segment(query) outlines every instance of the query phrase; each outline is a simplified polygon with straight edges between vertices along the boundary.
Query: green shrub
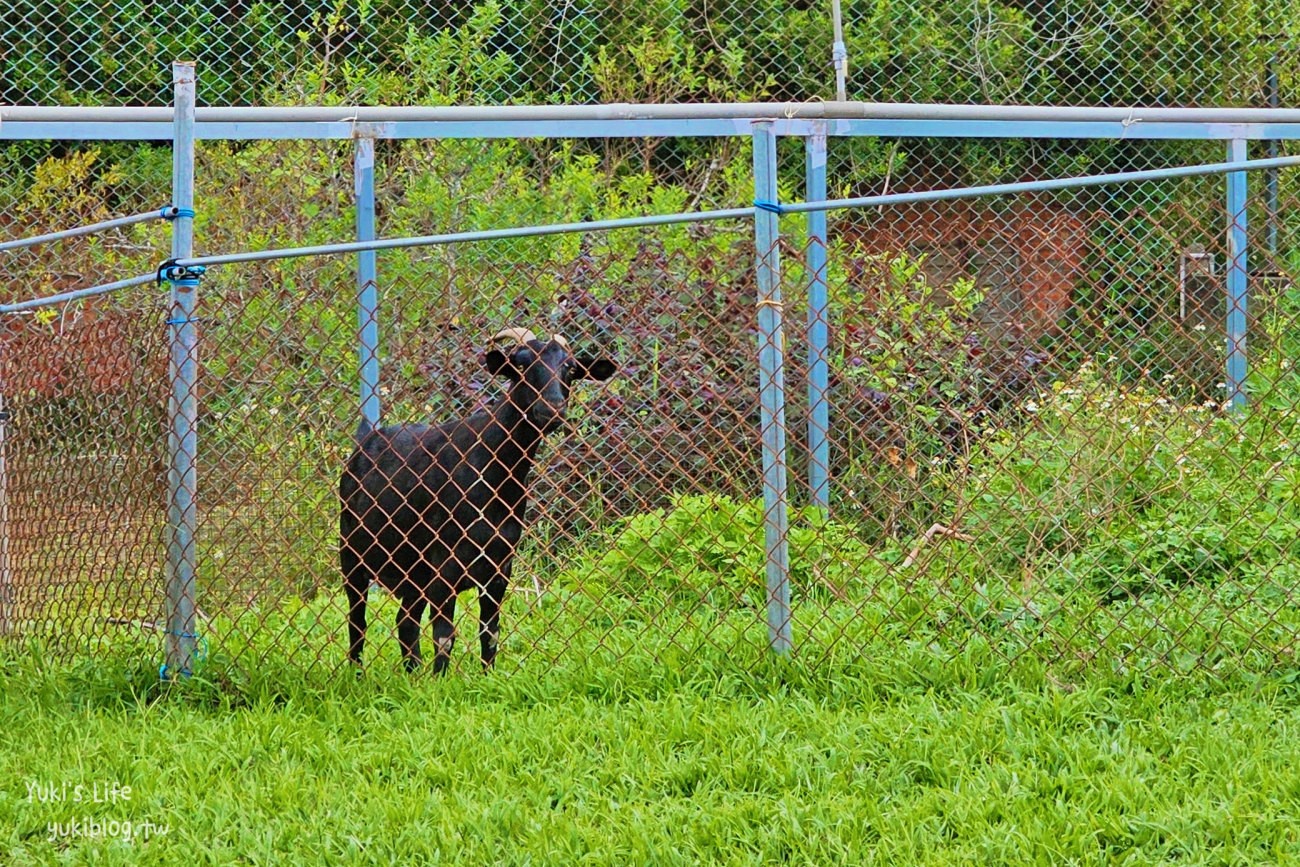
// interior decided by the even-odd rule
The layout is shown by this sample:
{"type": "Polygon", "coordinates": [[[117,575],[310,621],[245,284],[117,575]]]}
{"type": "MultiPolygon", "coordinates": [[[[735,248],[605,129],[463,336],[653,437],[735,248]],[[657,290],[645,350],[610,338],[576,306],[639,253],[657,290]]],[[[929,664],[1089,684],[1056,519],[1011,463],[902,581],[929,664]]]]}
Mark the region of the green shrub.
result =
{"type": "Polygon", "coordinates": [[[1296,432],[1294,378],[1278,388],[1291,389],[1292,397],[1281,410],[1262,404],[1240,419],[1227,414],[1212,402],[1183,405],[1149,390],[1118,387],[1090,364],[1028,406],[1037,418],[1025,431],[1001,431],[974,460],[961,497],[965,528],[981,537],[989,564],[996,570],[1021,575],[1027,586],[1047,586],[1060,595],[1080,590],[1109,599],[1166,591],[1191,584],[1207,585],[1266,577],[1297,555],[1294,528],[1300,520],[1300,477],[1286,459],[1296,432]]]}
{"type": "MultiPolygon", "coordinates": [[[[737,605],[764,606],[765,588],[764,506],[761,499],[742,501],[711,494],[674,496],[670,506],[625,518],[575,556],[557,580],[592,595],[616,594],[633,599],[727,609],[737,605]]],[[[789,533],[791,590],[799,597],[825,593],[843,599],[849,587],[884,573],[882,565],[847,525],[821,519],[814,510],[793,513],[789,533]]]]}

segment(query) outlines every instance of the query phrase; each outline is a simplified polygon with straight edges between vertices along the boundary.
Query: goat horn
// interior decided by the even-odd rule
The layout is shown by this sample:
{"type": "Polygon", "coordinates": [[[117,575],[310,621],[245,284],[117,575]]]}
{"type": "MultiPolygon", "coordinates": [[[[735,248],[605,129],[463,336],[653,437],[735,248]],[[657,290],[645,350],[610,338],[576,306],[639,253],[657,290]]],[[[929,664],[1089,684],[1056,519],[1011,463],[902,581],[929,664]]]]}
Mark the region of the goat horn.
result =
{"type": "Polygon", "coordinates": [[[490,346],[506,342],[513,342],[521,345],[537,339],[535,335],[531,330],[520,327],[513,327],[504,329],[496,334],[488,341],[490,346]]]}
{"type": "Polygon", "coordinates": [[[569,346],[567,339],[559,334],[553,334],[552,337],[553,341],[558,344],[562,347],[568,350],[569,346]]]}

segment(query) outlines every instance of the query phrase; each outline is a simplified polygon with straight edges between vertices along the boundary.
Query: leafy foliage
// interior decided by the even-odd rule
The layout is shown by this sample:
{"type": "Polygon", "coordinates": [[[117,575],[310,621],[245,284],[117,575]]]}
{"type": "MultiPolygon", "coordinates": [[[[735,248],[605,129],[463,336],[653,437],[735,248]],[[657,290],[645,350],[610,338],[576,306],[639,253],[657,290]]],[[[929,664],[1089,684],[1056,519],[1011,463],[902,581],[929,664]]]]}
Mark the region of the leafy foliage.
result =
{"type": "MultiPolygon", "coordinates": [[[[1292,410],[1257,409],[1245,423],[1223,415],[1214,404],[1183,405],[1145,389],[1116,388],[1088,365],[1072,379],[1059,383],[1038,402],[1029,403],[1037,418],[1025,432],[1004,431],[991,440],[987,453],[974,462],[961,507],[967,527],[978,530],[990,563],[1034,586],[1044,582],[1060,595],[1083,589],[1109,599],[1175,590],[1181,586],[1241,582],[1253,592],[1277,581],[1300,550],[1292,529],[1300,514],[1291,492],[1298,482],[1285,457],[1299,432],[1292,410]]],[[[1300,397],[1300,383],[1291,375],[1285,393],[1300,397]]]]}
{"type": "MultiPolygon", "coordinates": [[[[599,597],[612,592],[647,604],[708,605],[724,611],[738,604],[759,608],[765,604],[765,510],[762,500],[740,501],[717,495],[678,495],[666,507],[626,518],[588,544],[557,577],[560,583],[599,597]]],[[[790,579],[793,592],[802,596],[829,595],[844,598],[846,584],[862,584],[873,569],[873,552],[858,540],[851,527],[820,518],[812,508],[794,513],[787,537],[790,549],[790,579]]]]}

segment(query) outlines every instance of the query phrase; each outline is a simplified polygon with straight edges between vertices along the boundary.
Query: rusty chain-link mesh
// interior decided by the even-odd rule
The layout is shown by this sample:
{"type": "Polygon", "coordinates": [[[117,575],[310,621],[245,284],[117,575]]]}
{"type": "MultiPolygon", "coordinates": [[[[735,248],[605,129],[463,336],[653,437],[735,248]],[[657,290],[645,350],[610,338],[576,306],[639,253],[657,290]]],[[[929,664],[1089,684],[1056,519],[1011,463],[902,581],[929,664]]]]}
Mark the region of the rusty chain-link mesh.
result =
{"type": "MultiPolygon", "coordinates": [[[[1290,658],[1295,639],[1295,295],[1294,172],[1281,172],[1277,231],[1270,232],[1263,174],[1250,179],[1251,413],[1240,423],[1224,414],[1224,182],[1217,178],[832,215],[830,244],[831,324],[830,518],[808,508],[802,220],[783,218],[794,638],[805,659],[851,658],[859,642],[882,634],[954,655],[978,643],[1008,657],[1069,666],[1095,657],[1137,665],[1216,666],[1226,660],[1290,658]]],[[[737,224],[437,248],[380,256],[381,387],[385,421],[445,421],[501,398],[501,382],[482,369],[486,339],[517,324],[616,356],[621,371],[606,383],[577,385],[565,428],[547,437],[532,477],[533,517],[520,545],[503,616],[503,667],[575,653],[610,659],[651,640],[662,658],[716,645],[745,664],[766,654],[752,227],[737,224]]],[[[650,103],[834,98],[831,3],[770,0],[591,2],[374,0],[362,3],[76,4],[15,0],[0,10],[0,103],[169,105],[168,62],[197,60],[200,105],[650,103]]],[[[218,268],[200,288],[199,627],[206,653],[335,669],[348,651],[338,555],[338,485],[358,419],[355,290],[350,259],[218,268]]],[[[63,650],[134,640],[152,658],[163,626],[167,395],[165,292],[135,291],[6,320],[0,382],[6,406],[0,629],[63,650]]],[[[1226,11],[1212,4],[909,1],[843,4],[849,100],[1043,105],[1254,106],[1295,104],[1300,5],[1277,2],[1226,11]]],[[[394,236],[736,205],[753,197],[747,142],[734,139],[379,143],[380,234],[394,236]]],[[[197,241],[203,253],[351,238],[351,150],[343,145],[240,142],[199,148],[197,241]]],[[[1220,161],[1223,146],[1208,142],[900,140],[832,139],[828,167],[832,197],[1220,161]]],[[[0,144],[0,240],[156,208],[169,202],[171,152],[148,143],[0,144]]],[[[156,222],[3,257],[5,301],[152,271],[167,251],[167,226],[156,222]]],[[[379,590],[370,595],[368,665],[398,665],[397,603],[379,590]]],[[[476,657],[476,607],[463,596],[454,666],[476,657]]],[[[800,146],[783,140],[783,191],[800,189],[800,146]]]]}
{"type": "MultiPolygon", "coordinates": [[[[1250,179],[1250,411],[1237,418],[1224,409],[1225,183],[1221,176],[832,214],[828,259],[831,334],[830,515],[809,507],[805,245],[801,218],[782,218],[794,653],[811,664],[852,658],[860,644],[882,635],[954,656],[975,647],[1060,670],[1090,663],[1187,668],[1291,659],[1300,627],[1294,596],[1298,524],[1295,230],[1285,216],[1300,194],[1294,169],[1279,173],[1280,220],[1270,233],[1264,174],[1250,179]]],[[[503,402],[502,380],[483,368],[489,337],[510,325],[565,337],[575,353],[615,358],[620,370],[606,382],[574,384],[566,423],[540,446],[530,486],[532,505],[505,596],[499,666],[509,669],[575,654],[612,663],[647,641],[666,662],[714,646],[747,666],[767,656],[753,229],[749,221],[425,248],[379,256],[382,420],[439,423],[503,402]]],[[[200,287],[198,595],[203,652],[250,665],[274,656],[311,671],[344,667],[348,643],[339,559],[339,485],[358,420],[356,287],[351,258],[317,259],[214,268],[200,287]]],[[[144,290],[8,318],[1,375],[13,421],[6,426],[10,631],[63,651],[128,640],[155,656],[161,626],[167,396],[164,293],[144,290]]],[[[380,235],[497,227],[524,213],[551,220],[735,203],[750,185],[744,142],[696,142],[709,161],[629,141],[556,159],[534,174],[501,171],[530,146],[514,142],[379,143],[380,235]],[[605,185],[600,162],[647,154],[648,172],[605,185]],[[676,171],[679,185],[654,185],[649,176],[676,171]]],[[[200,147],[196,233],[203,251],[330,241],[351,235],[351,156],[348,144],[259,143],[200,147]]],[[[148,224],[7,259],[25,285],[149,269],[165,248],[166,226],[148,224]]],[[[377,588],[368,593],[367,666],[400,666],[396,599],[377,588]]],[[[933,181],[935,142],[899,140],[881,169],[894,190],[933,181]]],[[[461,596],[453,668],[477,668],[478,605],[461,596]]],[[[848,168],[877,145],[837,139],[831,147],[833,193],[853,184],[848,168]]],[[[1027,144],[942,142],[971,166],[1027,144]]],[[[1165,145],[1111,143],[1136,167],[1167,153],[1165,145]]],[[[1063,153],[1107,155],[1100,144],[1037,146],[1044,165],[1063,153]]],[[[1221,145],[1187,144],[1179,162],[1220,160],[1221,145]]],[[[797,148],[782,144],[783,169],[795,174],[797,148]]],[[[425,659],[440,637],[424,618],[425,659]]]]}

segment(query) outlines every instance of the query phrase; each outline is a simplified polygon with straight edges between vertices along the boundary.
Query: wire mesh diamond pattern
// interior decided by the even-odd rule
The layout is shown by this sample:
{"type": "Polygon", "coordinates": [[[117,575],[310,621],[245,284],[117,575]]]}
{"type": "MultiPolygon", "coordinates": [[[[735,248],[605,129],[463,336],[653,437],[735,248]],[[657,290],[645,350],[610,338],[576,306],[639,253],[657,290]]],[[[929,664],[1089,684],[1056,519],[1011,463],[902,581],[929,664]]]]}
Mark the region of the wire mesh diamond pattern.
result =
{"type": "MultiPolygon", "coordinates": [[[[976,652],[1065,674],[1091,664],[1208,669],[1291,661],[1296,643],[1296,341],[1295,170],[1279,171],[1275,204],[1254,174],[1249,205],[1248,414],[1226,409],[1224,310],[1229,268],[1220,177],[832,214],[828,243],[829,503],[819,509],[809,486],[808,252],[801,218],[782,218],[782,243],[794,653],[811,664],[853,659],[858,646],[881,634],[949,656],[976,652]]],[[[753,227],[736,223],[434,247],[379,257],[381,421],[436,424],[501,405],[506,381],[484,369],[492,334],[520,325],[617,362],[611,379],[573,384],[565,423],[540,446],[529,483],[531,505],[505,594],[498,668],[543,668],[563,653],[614,665],[635,645],[683,666],[699,648],[718,648],[748,667],[768,656],[753,227]]],[[[165,62],[177,55],[199,61],[202,104],[488,104],[801,100],[833,97],[830,4],[758,0],[641,3],[381,0],[358,4],[65,4],[20,0],[0,12],[0,101],[13,104],[167,104],[165,62]]],[[[357,289],[351,260],[318,258],[215,268],[202,282],[199,316],[199,621],[204,658],[249,666],[274,655],[310,671],[346,671],[350,641],[339,557],[340,483],[358,424],[357,289]]],[[[3,332],[5,585],[0,586],[0,630],[64,652],[132,640],[152,659],[164,624],[167,357],[164,291],[156,288],[7,318],[3,332]]],[[[850,99],[1024,104],[1264,106],[1295,95],[1297,10],[1275,3],[1223,22],[1212,7],[914,0],[900,4],[844,4],[850,99]]],[[[391,237],[734,205],[753,196],[743,140],[587,140],[378,142],[379,230],[391,237]]],[[[351,143],[201,143],[196,238],[210,252],[338,241],[353,235],[351,143]]],[[[828,170],[833,197],[1221,161],[1221,142],[861,138],[831,139],[828,170]]],[[[149,143],[19,143],[0,147],[0,239],[157,208],[168,201],[171,151],[149,143]]],[[[6,301],[153,270],[168,246],[161,221],[4,256],[6,301]]],[[[400,666],[399,600],[370,587],[366,666],[400,666]]],[[[452,670],[477,669],[479,611],[461,596],[452,670]]],[[[797,142],[781,141],[781,191],[799,189],[803,156],[797,142]]],[[[425,620],[427,659],[448,636],[425,620]]]]}

